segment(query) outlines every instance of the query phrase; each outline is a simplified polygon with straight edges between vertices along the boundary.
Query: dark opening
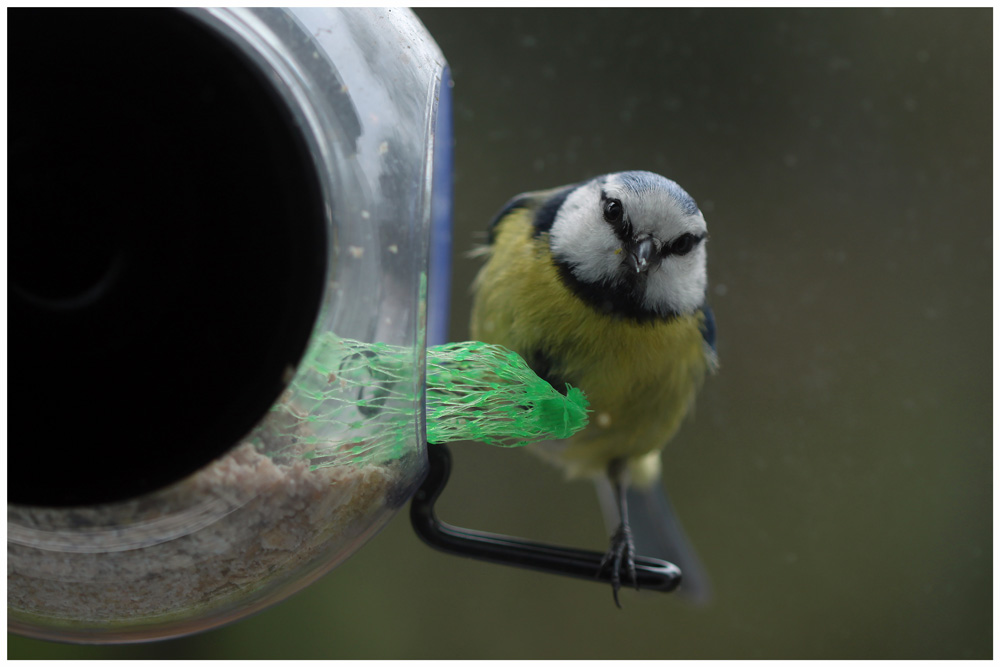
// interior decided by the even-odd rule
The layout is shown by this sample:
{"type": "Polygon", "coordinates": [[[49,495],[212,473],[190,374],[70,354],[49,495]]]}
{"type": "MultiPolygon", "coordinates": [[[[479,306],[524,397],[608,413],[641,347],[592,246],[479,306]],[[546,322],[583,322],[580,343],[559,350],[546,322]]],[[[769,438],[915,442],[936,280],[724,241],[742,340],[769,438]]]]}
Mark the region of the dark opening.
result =
{"type": "Polygon", "coordinates": [[[264,74],[232,46],[193,18],[177,10],[14,9],[9,12],[8,49],[8,317],[8,503],[55,506],[81,505],[121,500],[149,492],[189,475],[237,444],[273,403],[303,352],[317,313],[324,283],[326,238],[322,196],[303,136],[264,74]]]}

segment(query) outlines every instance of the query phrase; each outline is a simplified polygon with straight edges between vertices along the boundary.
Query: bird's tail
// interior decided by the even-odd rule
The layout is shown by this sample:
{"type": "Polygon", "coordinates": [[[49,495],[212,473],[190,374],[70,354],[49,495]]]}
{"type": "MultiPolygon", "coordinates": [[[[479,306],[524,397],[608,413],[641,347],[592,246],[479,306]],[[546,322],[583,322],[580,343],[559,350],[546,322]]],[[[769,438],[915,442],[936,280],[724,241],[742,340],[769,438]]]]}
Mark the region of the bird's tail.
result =
{"type": "MultiPolygon", "coordinates": [[[[707,574],[694,549],[687,538],[661,483],[658,479],[653,485],[646,489],[630,487],[627,492],[628,515],[637,554],[666,560],[678,566],[682,573],[682,581],[676,593],[689,601],[700,606],[709,603],[711,596],[711,585],[707,574]]],[[[609,532],[616,530],[621,522],[612,485],[606,477],[596,479],[598,496],[609,532]]]]}

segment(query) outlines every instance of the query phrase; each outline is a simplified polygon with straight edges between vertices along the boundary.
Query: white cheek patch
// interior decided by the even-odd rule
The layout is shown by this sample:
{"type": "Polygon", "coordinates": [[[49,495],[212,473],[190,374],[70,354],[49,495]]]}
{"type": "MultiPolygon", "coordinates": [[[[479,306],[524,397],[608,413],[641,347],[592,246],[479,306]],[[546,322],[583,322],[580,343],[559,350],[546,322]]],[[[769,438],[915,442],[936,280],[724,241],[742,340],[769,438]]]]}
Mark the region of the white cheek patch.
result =
{"type": "Polygon", "coordinates": [[[654,270],[650,273],[643,301],[648,309],[660,311],[666,310],[682,314],[690,314],[702,305],[707,284],[706,257],[708,256],[703,242],[686,256],[669,256],[654,270]]]}
{"type": "Polygon", "coordinates": [[[556,217],[550,233],[550,245],[554,258],[573,267],[574,274],[583,282],[598,284],[606,282],[615,277],[624,258],[621,252],[621,243],[604,220],[598,206],[593,203],[600,198],[594,186],[588,185],[577,190],[568,197],[556,217]]]}

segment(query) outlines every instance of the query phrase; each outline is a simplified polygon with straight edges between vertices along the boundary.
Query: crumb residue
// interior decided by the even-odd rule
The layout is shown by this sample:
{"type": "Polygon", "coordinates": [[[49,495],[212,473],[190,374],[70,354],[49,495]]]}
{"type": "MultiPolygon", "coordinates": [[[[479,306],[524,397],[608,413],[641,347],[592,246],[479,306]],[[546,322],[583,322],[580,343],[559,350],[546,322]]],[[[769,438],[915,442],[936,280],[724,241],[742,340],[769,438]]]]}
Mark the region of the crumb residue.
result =
{"type": "Polygon", "coordinates": [[[326,562],[340,554],[385,513],[387,493],[401,482],[398,465],[348,465],[310,470],[307,462],[295,457],[271,458],[246,442],[195,475],[167,489],[136,500],[103,506],[67,509],[8,506],[8,613],[16,617],[18,612],[100,624],[183,613],[193,609],[235,603],[267,585],[294,577],[302,564],[326,562]]]}

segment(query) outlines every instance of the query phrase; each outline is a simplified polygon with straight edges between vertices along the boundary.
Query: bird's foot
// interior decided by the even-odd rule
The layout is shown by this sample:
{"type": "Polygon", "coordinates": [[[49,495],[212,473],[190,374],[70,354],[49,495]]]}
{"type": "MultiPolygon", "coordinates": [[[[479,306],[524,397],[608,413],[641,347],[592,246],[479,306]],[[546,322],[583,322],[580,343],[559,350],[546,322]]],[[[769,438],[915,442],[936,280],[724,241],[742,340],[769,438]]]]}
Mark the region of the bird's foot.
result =
{"type": "Polygon", "coordinates": [[[635,565],[635,550],[631,530],[627,523],[620,525],[611,538],[609,548],[601,562],[600,568],[601,572],[610,565],[614,600],[617,607],[621,608],[617,592],[621,589],[623,565],[628,577],[638,590],[638,581],[635,565]]]}

